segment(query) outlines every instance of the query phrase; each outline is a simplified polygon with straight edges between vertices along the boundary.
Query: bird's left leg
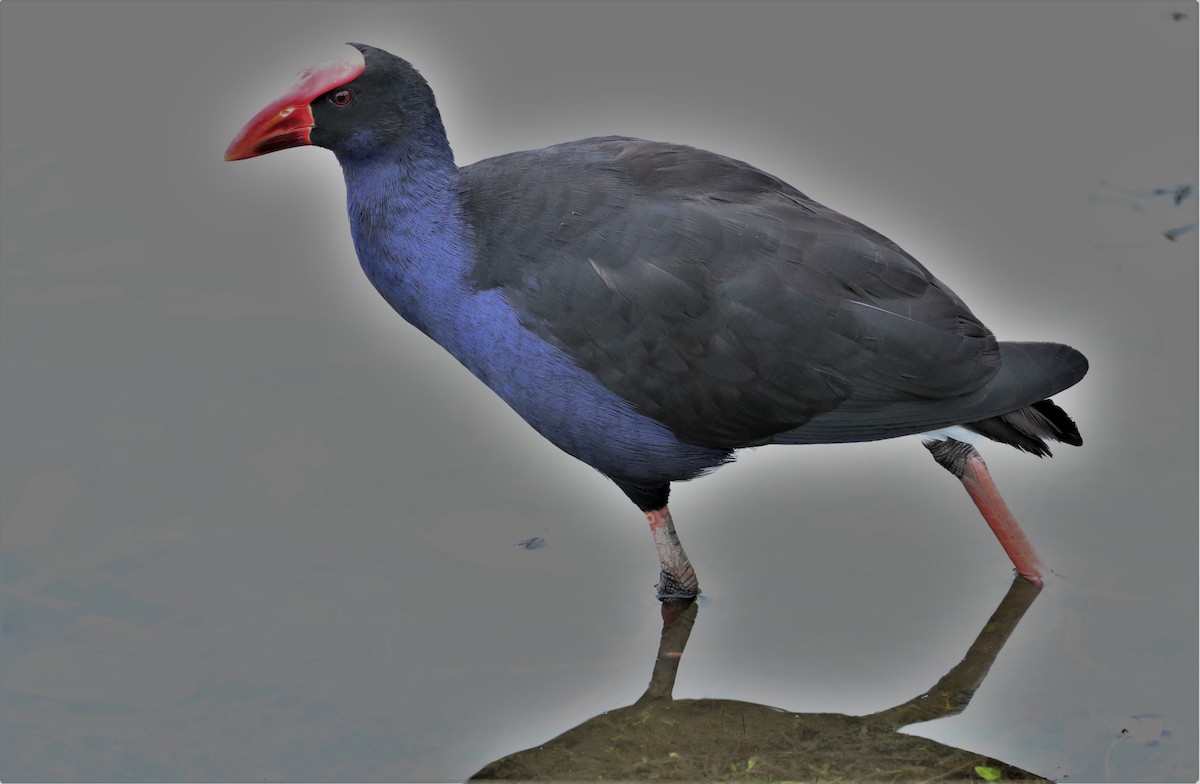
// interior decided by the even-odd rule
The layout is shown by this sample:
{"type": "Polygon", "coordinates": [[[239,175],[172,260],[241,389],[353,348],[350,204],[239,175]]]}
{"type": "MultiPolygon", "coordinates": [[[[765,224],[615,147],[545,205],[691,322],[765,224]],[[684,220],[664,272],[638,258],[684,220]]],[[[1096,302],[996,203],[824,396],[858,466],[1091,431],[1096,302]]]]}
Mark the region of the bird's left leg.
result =
{"type": "Polygon", "coordinates": [[[641,510],[649,523],[661,566],[660,580],[657,587],[658,598],[664,602],[674,599],[695,599],[699,593],[699,587],[695,572],[679,540],[667,504],[670,491],[669,483],[645,483],[614,478],[617,485],[641,510]]]}
{"type": "Polygon", "coordinates": [[[657,550],[661,567],[660,581],[657,587],[658,598],[663,601],[670,599],[694,599],[699,593],[698,581],[691,563],[683,549],[675,528],[668,508],[664,504],[662,508],[644,512],[650,526],[657,550]]]}
{"type": "Polygon", "coordinates": [[[938,441],[928,440],[924,442],[936,461],[959,479],[1012,561],[1018,573],[1040,588],[1044,586],[1041,563],[1031,543],[1022,530],[1001,496],[977,450],[972,445],[950,438],[938,441]]]}

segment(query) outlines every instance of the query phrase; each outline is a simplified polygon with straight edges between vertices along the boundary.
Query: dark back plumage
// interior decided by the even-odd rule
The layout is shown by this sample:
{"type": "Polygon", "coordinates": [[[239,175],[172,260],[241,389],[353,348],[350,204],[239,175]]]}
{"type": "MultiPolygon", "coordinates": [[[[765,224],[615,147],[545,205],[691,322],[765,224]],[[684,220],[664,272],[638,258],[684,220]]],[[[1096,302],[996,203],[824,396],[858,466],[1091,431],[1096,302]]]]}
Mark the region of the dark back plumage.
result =
{"type": "Polygon", "coordinates": [[[641,412],[665,424],[684,441],[727,449],[771,442],[809,442],[805,427],[826,417],[817,440],[856,441],[890,437],[1002,414],[1025,407],[1070,384],[1073,372],[1053,371],[1054,381],[1022,396],[1006,388],[1000,344],[955,294],[888,238],[818,203],[772,175],[733,159],[684,146],[607,136],[496,157],[461,169],[462,204],[477,247],[474,283],[480,288],[501,288],[527,328],[557,346],[641,412]]]}

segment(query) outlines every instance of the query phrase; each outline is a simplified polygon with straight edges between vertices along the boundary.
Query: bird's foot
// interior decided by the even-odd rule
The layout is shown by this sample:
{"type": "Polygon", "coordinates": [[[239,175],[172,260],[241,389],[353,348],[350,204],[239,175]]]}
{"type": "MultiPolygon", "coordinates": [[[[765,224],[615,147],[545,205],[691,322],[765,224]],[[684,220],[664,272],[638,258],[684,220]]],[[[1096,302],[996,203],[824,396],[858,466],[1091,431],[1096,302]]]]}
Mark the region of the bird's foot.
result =
{"type": "Polygon", "coordinates": [[[657,598],[664,603],[670,600],[693,600],[699,595],[699,586],[694,571],[689,564],[682,575],[673,575],[664,568],[660,574],[660,579],[657,585],[657,598]]]}

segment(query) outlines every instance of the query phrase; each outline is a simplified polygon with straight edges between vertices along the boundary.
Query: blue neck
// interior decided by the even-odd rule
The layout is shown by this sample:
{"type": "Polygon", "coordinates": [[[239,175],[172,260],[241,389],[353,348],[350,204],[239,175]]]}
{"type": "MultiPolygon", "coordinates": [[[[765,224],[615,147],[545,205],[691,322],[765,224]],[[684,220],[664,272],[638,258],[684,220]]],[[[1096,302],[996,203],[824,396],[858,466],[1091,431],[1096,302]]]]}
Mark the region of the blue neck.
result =
{"type": "Polygon", "coordinates": [[[387,160],[342,160],[352,235],[363,270],[376,289],[400,315],[446,349],[482,381],[515,406],[510,392],[524,351],[514,343],[533,340],[533,336],[522,331],[500,291],[480,292],[473,287],[469,278],[474,265],[473,238],[460,207],[457,170],[448,146],[416,152],[410,149],[387,160]],[[508,350],[497,350],[500,343],[513,343],[508,350]]]}
{"type": "Polygon", "coordinates": [[[347,206],[353,240],[364,272],[381,295],[407,320],[441,344],[454,351],[453,326],[469,290],[465,280],[471,261],[470,240],[460,211],[456,187],[458,174],[449,148],[437,150],[402,150],[389,159],[345,159],[341,161],[347,189],[347,206]]]}

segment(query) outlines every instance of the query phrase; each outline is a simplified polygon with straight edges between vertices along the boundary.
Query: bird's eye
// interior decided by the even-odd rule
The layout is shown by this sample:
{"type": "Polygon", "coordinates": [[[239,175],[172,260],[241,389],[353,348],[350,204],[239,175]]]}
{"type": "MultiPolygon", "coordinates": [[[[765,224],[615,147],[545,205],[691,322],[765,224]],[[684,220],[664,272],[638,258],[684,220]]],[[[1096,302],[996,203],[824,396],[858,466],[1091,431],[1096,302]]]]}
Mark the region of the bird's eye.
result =
{"type": "Polygon", "coordinates": [[[342,89],[336,92],[330,97],[330,101],[335,105],[341,107],[349,105],[352,101],[352,95],[350,91],[342,89]]]}

